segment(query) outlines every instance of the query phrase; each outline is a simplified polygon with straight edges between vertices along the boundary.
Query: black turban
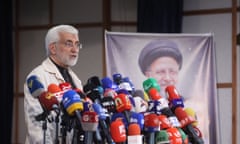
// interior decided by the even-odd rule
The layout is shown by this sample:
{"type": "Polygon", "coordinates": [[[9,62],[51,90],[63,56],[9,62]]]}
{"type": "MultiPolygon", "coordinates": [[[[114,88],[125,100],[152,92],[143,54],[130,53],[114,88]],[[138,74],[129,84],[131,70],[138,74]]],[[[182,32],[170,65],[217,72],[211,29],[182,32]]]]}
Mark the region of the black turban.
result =
{"type": "Polygon", "coordinates": [[[150,66],[153,61],[158,58],[163,56],[167,56],[171,57],[175,59],[179,66],[179,69],[181,69],[182,65],[182,55],[176,44],[176,43],[166,40],[156,40],[158,41],[153,41],[147,44],[142,50],[139,56],[138,62],[142,72],[144,74],[148,67],[149,66],[150,66]]]}

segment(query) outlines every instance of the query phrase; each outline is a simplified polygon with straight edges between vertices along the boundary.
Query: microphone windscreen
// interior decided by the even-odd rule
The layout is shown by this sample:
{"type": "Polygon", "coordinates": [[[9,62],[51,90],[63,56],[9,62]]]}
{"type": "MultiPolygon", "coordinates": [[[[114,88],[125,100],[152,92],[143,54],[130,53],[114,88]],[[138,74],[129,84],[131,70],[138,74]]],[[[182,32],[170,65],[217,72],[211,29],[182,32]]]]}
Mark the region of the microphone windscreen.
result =
{"type": "Polygon", "coordinates": [[[145,100],[140,97],[136,96],[137,97],[133,97],[134,103],[135,103],[135,107],[134,107],[136,112],[141,113],[142,113],[146,112],[148,108],[148,104],[145,100]]]}
{"type": "Polygon", "coordinates": [[[172,126],[169,120],[166,115],[161,114],[159,115],[158,116],[160,123],[160,128],[163,129],[167,129],[171,127],[172,127],[172,126]]]}
{"type": "Polygon", "coordinates": [[[41,83],[39,79],[36,75],[34,75],[30,76],[27,80],[27,86],[32,96],[36,98],[38,97],[45,91],[44,88],[43,84],[41,83]]]}
{"type": "Polygon", "coordinates": [[[158,84],[156,79],[154,78],[149,78],[143,82],[143,87],[145,92],[148,94],[148,91],[152,88],[156,88],[160,93],[160,85],[158,84]]]}
{"type": "Polygon", "coordinates": [[[172,128],[168,128],[167,130],[169,137],[170,143],[175,144],[183,144],[182,138],[180,133],[177,128],[173,127],[172,128]]]}
{"type": "Polygon", "coordinates": [[[130,123],[135,123],[139,125],[140,129],[143,129],[144,125],[144,114],[142,113],[131,112],[130,119],[130,123]]]}
{"type": "Polygon", "coordinates": [[[119,94],[114,98],[116,107],[116,109],[118,112],[122,112],[126,110],[131,110],[132,106],[129,98],[126,94],[120,93],[122,94],[119,94]]]}
{"type": "Polygon", "coordinates": [[[97,114],[100,120],[106,120],[107,117],[105,109],[104,108],[103,109],[101,105],[97,103],[93,103],[92,105],[93,109],[97,114]]]}
{"type": "Polygon", "coordinates": [[[69,115],[74,115],[74,113],[77,109],[78,110],[82,111],[83,109],[83,104],[81,100],[79,95],[73,90],[68,90],[70,91],[66,91],[63,95],[63,98],[62,103],[64,107],[69,115]]]}
{"type": "Polygon", "coordinates": [[[169,138],[169,136],[166,130],[159,130],[161,131],[157,131],[155,135],[156,135],[155,139],[155,143],[158,144],[169,144],[170,143],[169,138]]]}
{"type": "Polygon", "coordinates": [[[100,80],[98,76],[94,76],[90,77],[87,81],[87,83],[91,84],[90,83],[95,85],[96,86],[101,86],[101,84],[100,80]]]}
{"type": "Polygon", "coordinates": [[[130,123],[128,127],[128,136],[139,135],[141,134],[141,130],[139,124],[135,123],[130,123]]]}
{"type": "Polygon", "coordinates": [[[127,119],[123,113],[113,113],[113,116],[112,114],[111,120],[112,122],[117,120],[121,120],[126,128],[128,127],[128,123],[127,119]]]}
{"type": "Polygon", "coordinates": [[[163,97],[160,96],[160,92],[155,88],[150,88],[148,92],[148,94],[151,100],[158,100],[163,97]]]}
{"type": "Polygon", "coordinates": [[[186,127],[185,126],[194,122],[195,122],[195,119],[192,117],[187,115],[187,114],[182,107],[177,107],[174,112],[176,116],[180,122],[182,127],[186,127]]]}
{"type": "Polygon", "coordinates": [[[161,130],[160,129],[160,122],[157,115],[155,113],[151,113],[144,116],[144,125],[145,131],[149,132],[153,132],[161,130]]]}
{"type": "Polygon", "coordinates": [[[108,77],[104,77],[103,79],[102,77],[101,83],[102,81],[102,86],[104,90],[109,88],[114,90],[117,91],[118,90],[118,86],[108,77]]]}
{"type": "Polygon", "coordinates": [[[50,93],[56,97],[59,103],[60,102],[62,101],[63,92],[59,86],[55,84],[54,85],[53,83],[49,85],[48,88],[48,93],[50,93]]]}
{"type": "Polygon", "coordinates": [[[47,92],[43,93],[43,94],[39,96],[39,101],[44,108],[45,110],[50,111],[56,108],[58,108],[58,101],[56,97],[51,93],[50,92],[47,92]]]}
{"type": "Polygon", "coordinates": [[[69,90],[73,89],[72,88],[71,84],[67,82],[62,82],[64,83],[60,83],[59,86],[60,89],[65,92],[65,91],[69,90]]]}
{"type": "Polygon", "coordinates": [[[180,128],[178,128],[178,130],[181,135],[183,142],[183,144],[189,144],[188,136],[186,135],[184,131],[180,128]]]}
{"type": "Polygon", "coordinates": [[[173,101],[172,100],[181,98],[176,88],[174,87],[176,86],[170,85],[168,86],[167,86],[165,90],[169,101],[173,101]]]}
{"type": "Polygon", "coordinates": [[[107,111],[111,113],[115,113],[116,111],[116,107],[114,99],[111,97],[104,97],[100,100],[102,105],[106,110],[107,108],[107,111]]]}
{"type": "Polygon", "coordinates": [[[188,107],[184,109],[188,116],[190,116],[194,119],[196,120],[191,124],[196,127],[197,127],[198,123],[198,120],[196,112],[194,111],[195,110],[189,107],[188,107]]]}
{"type": "Polygon", "coordinates": [[[130,84],[131,83],[126,82],[122,82],[118,85],[119,89],[124,89],[130,92],[134,90],[132,88],[130,84]]]}
{"type": "Polygon", "coordinates": [[[113,121],[110,125],[110,131],[112,138],[114,141],[114,142],[118,143],[125,142],[127,138],[126,137],[126,129],[122,121],[120,120],[117,120],[113,121]]]}
{"type": "Polygon", "coordinates": [[[98,116],[96,112],[85,111],[84,113],[83,111],[82,122],[81,120],[82,127],[84,131],[96,131],[98,127],[98,120],[99,122],[98,116]]]}
{"type": "Polygon", "coordinates": [[[115,82],[118,86],[122,81],[122,75],[120,73],[116,73],[112,75],[114,83],[115,82]]]}

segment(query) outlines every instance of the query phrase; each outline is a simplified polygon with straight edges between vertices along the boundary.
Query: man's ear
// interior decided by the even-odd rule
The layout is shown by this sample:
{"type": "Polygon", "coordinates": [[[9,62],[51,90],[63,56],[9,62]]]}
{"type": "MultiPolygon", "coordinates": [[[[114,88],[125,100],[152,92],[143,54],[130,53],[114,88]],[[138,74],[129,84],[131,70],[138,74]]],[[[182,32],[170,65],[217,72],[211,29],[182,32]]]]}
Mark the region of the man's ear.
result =
{"type": "Polygon", "coordinates": [[[48,48],[49,48],[50,54],[56,54],[56,43],[51,43],[53,44],[50,44],[48,48]]]}

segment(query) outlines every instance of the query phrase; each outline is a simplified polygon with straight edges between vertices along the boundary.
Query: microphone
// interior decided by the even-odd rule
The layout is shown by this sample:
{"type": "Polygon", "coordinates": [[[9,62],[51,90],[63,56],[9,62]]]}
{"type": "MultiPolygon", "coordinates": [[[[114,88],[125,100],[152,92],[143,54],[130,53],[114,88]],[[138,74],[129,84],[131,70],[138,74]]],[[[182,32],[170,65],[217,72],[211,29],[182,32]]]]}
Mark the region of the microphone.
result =
{"type": "Polygon", "coordinates": [[[123,120],[118,119],[114,121],[110,124],[110,130],[111,136],[114,142],[118,143],[122,143],[126,142],[127,139],[126,134],[126,130],[125,126],[122,121],[123,120]]]}
{"type": "Polygon", "coordinates": [[[133,98],[135,105],[134,110],[135,108],[135,112],[142,113],[146,112],[148,108],[148,103],[140,97],[136,96],[134,97],[133,98]]]}
{"type": "Polygon", "coordinates": [[[57,98],[62,96],[62,92],[60,88],[55,84],[51,84],[48,86],[48,90],[44,95],[40,95],[39,98],[40,103],[45,107],[45,109],[49,111],[58,109],[59,102],[57,98]]]}
{"type": "Polygon", "coordinates": [[[120,113],[122,112],[125,116],[127,120],[128,123],[129,121],[129,117],[130,119],[129,113],[132,107],[129,97],[125,94],[123,93],[121,93],[117,95],[114,99],[115,100],[116,108],[117,112],[121,112],[120,113]]]}
{"type": "Polygon", "coordinates": [[[173,85],[170,85],[166,87],[166,92],[168,99],[170,103],[170,108],[174,111],[176,107],[180,107],[184,108],[184,104],[182,99],[179,94],[177,90],[173,85]]]}
{"type": "Polygon", "coordinates": [[[104,136],[106,139],[108,143],[109,144],[110,144],[114,143],[111,137],[110,136],[109,128],[105,121],[107,117],[105,109],[104,108],[103,109],[101,105],[97,103],[93,103],[92,106],[94,110],[98,115],[99,119],[99,125],[101,129],[103,132],[104,136]]]}
{"type": "Polygon", "coordinates": [[[165,130],[171,127],[173,127],[166,115],[161,114],[157,116],[159,117],[158,118],[160,122],[160,126],[161,130],[165,130]]]}
{"type": "Polygon", "coordinates": [[[85,134],[86,138],[84,139],[86,144],[92,144],[93,140],[93,132],[97,130],[98,125],[98,121],[99,121],[97,113],[92,111],[85,111],[84,113],[83,111],[82,122],[81,120],[82,128],[86,133],[85,134]]]}
{"type": "Polygon", "coordinates": [[[189,144],[188,136],[186,135],[184,131],[180,128],[178,128],[178,130],[181,135],[182,140],[183,144],[189,144]]]}
{"type": "Polygon", "coordinates": [[[147,138],[147,143],[150,144],[154,144],[155,138],[155,133],[156,131],[160,131],[160,123],[158,117],[155,113],[151,113],[144,116],[144,129],[146,133],[147,137],[146,140],[147,138]]]}
{"type": "Polygon", "coordinates": [[[135,123],[139,125],[140,129],[143,130],[144,126],[144,117],[143,113],[141,113],[131,112],[130,119],[129,123],[132,124],[130,123],[135,123]]]}
{"type": "Polygon", "coordinates": [[[143,136],[141,134],[141,130],[139,124],[135,123],[130,123],[128,127],[128,131],[127,142],[129,144],[143,144],[143,136]]]}
{"type": "Polygon", "coordinates": [[[158,144],[170,144],[169,137],[169,136],[166,130],[159,130],[161,131],[157,131],[155,135],[155,143],[158,144]]]}
{"type": "MultiPolygon", "coordinates": [[[[199,132],[193,127],[192,123],[195,122],[195,119],[187,114],[185,110],[183,109],[182,104],[178,105],[177,105],[174,103],[171,104],[173,105],[175,110],[174,111],[175,114],[179,120],[181,124],[181,126],[183,130],[189,137],[188,137],[190,142],[195,144],[202,144],[204,143],[203,139],[199,136],[199,132]]],[[[179,99],[180,97],[175,87],[173,86],[169,86],[165,88],[168,96],[169,101],[172,102],[176,99],[179,99]]]]}
{"type": "Polygon", "coordinates": [[[54,84],[50,84],[48,87],[48,92],[52,94],[52,96],[53,94],[55,98],[56,96],[56,98],[60,104],[61,100],[62,102],[63,91],[62,90],[58,85],[54,84]]]}
{"type": "Polygon", "coordinates": [[[160,87],[156,80],[157,79],[151,78],[148,79],[143,82],[144,91],[145,90],[149,96],[151,100],[150,102],[149,100],[149,110],[158,114],[163,114],[167,116],[169,120],[172,125],[172,126],[176,127],[180,127],[180,124],[178,120],[172,111],[169,107],[167,99],[164,98],[160,96],[160,87]]]}
{"type": "Polygon", "coordinates": [[[97,130],[99,120],[98,117],[97,113],[92,111],[85,111],[86,112],[83,112],[82,117],[82,121],[81,121],[82,123],[82,127],[84,131],[92,131],[92,132],[97,130]]]}
{"type": "Polygon", "coordinates": [[[83,86],[83,90],[86,95],[93,101],[99,100],[101,98],[102,90],[99,89],[101,89],[100,86],[96,86],[92,83],[87,83],[87,84],[83,86]]]}
{"type": "Polygon", "coordinates": [[[43,84],[42,84],[36,75],[34,75],[30,76],[27,80],[27,83],[28,89],[33,97],[36,98],[38,98],[41,94],[45,92],[43,84]]]}
{"type": "Polygon", "coordinates": [[[62,82],[64,83],[60,83],[59,86],[61,90],[65,92],[65,91],[72,90],[72,88],[71,84],[67,82],[62,82]]]}
{"type": "Polygon", "coordinates": [[[108,113],[112,114],[110,113],[115,113],[116,111],[116,107],[114,99],[111,97],[103,97],[100,101],[102,105],[108,112],[108,113]]]}
{"type": "Polygon", "coordinates": [[[130,91],[128,91],[124,89],[119,89],[117,92],[117,94],[125,94],[128,98],[131,104],[131,110],[130,111],[134,110],[135,104],[133,97],[129,92],[130,91]]]}
{"type": "Polygon", "coordinates": [[[122,75],[120,73],[116,73],[112,75],[114,83],[115,82],[118,86],[122,81],[122,75]]]}
{"type": "Polygon", "coordinates": [[[39,121],[46,120],[47,116],[48,116],[50,111],[54,109],[58,108],[58,102],[54,96],[49,92],[45,92],[43,84],[40,81],[38,77],[35,75],[31,75],[27,80],[27,85],[30,92],[33,97],[38,99],[39,102],[43,110],[43,112],[35,117],[36,120],[39,121]]]}
{"type": "Polygon", "coordinates": [[[150,89],[153,88],[154,88],[159,92],[160,92],[160,88],[159,84],[158,84],[156,79],[154,78],[149,78],[143,82],[143,87],[145,92],[148,94],[150,89]]]}
{"type": "Polygon", "coordinates": [[[173,127],[172,127],[170,128],[169,128],[166,130],[169,136],[170,143],[173,144],[183,144],[182,138],[180,133],[177,128],[173,127]]]}
{"type": "Polygon", "coordinates": [[[133,84],[131,80],[130,81],[129,77],[121,77],[123,76],[119,73],[116,73],[112,75],[113,79],[113,81],[117,84],[120,89],[124,89],[128,91],[128,92],[132,94],[133,93],[135,89],[133,84]]]}
{"type": "Polygon", "coordinates": [[[119,89],[117,84],[114,82],[108,77],[105,77],[101,79],[103,89],[105,90],[108,89],[112,89],[116,91],[118,91],[118,89],[119,89]]]}
{"type": "Polygon", "coordinates": [[[196,112],[191,108],[189,107],[185,108],[184,109],[188,116],[190,116],[194,118],[195,120],[196,121],[192,122],[192,125],[195,127],[197,127],[198,123],[196,112]]]}
{"type": "Polygon", "coordinates": [[[133,85],[133,84],[128,77],[124,77],[126,78],[123,78],[121,82],[120,82],[118,86],[120,88],[118,89],[123,89],[127,90],[130,94],[133,94],[135,89],[133,85]]]}
{"type": "Polygon", "coordinates": [[[81,122],[81,113],[80,113],[83,109],[83,103],[81,99],[80,100],[80,96],[76,93],[77,92],[73,90],[70,90],[66,91],[63,95],[62,104],[67,113],[71,116],[76,115],[77,119],[78,117],[79,122],[81,122]]]}
{"type": "Polygon", "coordinates": [[[129,128],[128,127],[129,122],[123,113],[120,113],[116,112],[118,113],[113,113],[112,117],[111,118],[111,122],[118,120],[121,120],[123,123],[125,127],[125,128],[129,128]]]}

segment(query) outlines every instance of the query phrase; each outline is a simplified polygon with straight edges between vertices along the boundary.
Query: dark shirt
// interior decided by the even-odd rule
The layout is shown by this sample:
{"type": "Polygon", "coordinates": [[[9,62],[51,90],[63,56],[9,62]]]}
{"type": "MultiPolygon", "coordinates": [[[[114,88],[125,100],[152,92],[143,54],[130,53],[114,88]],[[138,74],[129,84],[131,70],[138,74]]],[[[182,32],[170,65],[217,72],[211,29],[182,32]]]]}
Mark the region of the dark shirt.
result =
{"type": "Polygon", "coordinates": [[[75,85],[71,76],[69,73],[67,68],[62,67],[57,64],[50,58],[51,60],[56,66],[60,72],[66,82],[70,83],[73,89],[77,88],[76,87],[76,85],[75,85]]]}

